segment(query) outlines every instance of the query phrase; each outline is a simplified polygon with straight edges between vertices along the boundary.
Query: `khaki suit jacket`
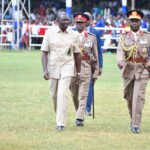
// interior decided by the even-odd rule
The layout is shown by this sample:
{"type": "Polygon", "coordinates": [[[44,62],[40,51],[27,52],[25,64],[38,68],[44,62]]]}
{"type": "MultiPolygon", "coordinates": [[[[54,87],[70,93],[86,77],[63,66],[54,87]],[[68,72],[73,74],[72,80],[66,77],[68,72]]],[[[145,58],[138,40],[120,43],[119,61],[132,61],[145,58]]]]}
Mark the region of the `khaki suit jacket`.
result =
{"type": "Polygon", "coordinates": [[[67,29],[65,33],[61,31],[57,25],[56,27],[52,27],[52,28],[47,30],[44,37],[41,49],[41,51],[44,51],[48,52],[48,67],[50,78],[56,79],[60,79],[61,76],[61,78],[74,76],[75,71],[75,67],[74,54],[72,53],[80,53],[79,42],[78,35],[75,31],[67,29]]]}

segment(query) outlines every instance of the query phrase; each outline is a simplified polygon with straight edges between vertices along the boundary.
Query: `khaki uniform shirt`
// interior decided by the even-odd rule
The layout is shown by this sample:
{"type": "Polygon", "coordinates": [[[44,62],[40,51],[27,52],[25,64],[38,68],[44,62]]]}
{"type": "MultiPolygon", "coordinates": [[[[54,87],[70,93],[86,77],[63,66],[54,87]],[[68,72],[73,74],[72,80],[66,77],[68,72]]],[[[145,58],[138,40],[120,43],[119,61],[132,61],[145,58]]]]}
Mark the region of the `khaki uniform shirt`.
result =
{"type": "Polygon", "coordinates": [[[75,31],[71,30],[67,30],[64,32],[61,31],[58,26],[47,30],[42,43],[41,51],[45,51],[49,53],[48,57],[49,63],[48,61],[48,66],[50,77],[51,78],[59,79],[60,77],[64,78],[65,77],[74,76],[75,67],[74,54],[74,53],[78,53],[80,52],[78,39],[78,35],[75,31]]]}
{"type": "Polygon", "coordinates": [[[121,63],[125,64],[124,65],[122,69],[122,76],[125,78],[133,79],[134,77],[137,79],[143,78],[147,78],[149,77],[149,73],[147,69],[144,67],[150,62],[138,62],[138,63],[131,61],[125,59],[130,57],[129,56],[133,58],[143,58],[147,59],[149,58],[150,44],[150,33],[145,31],[139,31],[138,35],[135,40],[134,36],[131,31],[130,32],[122,34],[120,39],[119,42],[117,52],[117,60],[118,64],[121,63]],[[128,48],[134,45],[135,43],[137,47],[137,50],[131,54],[130,51],[126,51],[123,46],[123,45],[128,48]],[[122,37],[122,41],[121,39],[122,37]]]}
{"type": "MultiPolygon", "coordinates": [[[[88,60],[83,60],[82,58],[81,63],[81,77],[91,77],[92,74],[94,78],[97,78],[99,74],[99,65],[98,58],[97,41],[95,35],[94,35],[90,33],[86,32],[84,35],[82,32],[83,37],[81,41],[80,39],[80,43],[79,46],[80,44],[81,57],[84,57],[84,53],[85,54],[91,58],[88,60]],[[92,64],[94,69],[93,74],[92,72],[92,64]]],[[[81,34],[80,32],[79,35],[81,34]]]]}

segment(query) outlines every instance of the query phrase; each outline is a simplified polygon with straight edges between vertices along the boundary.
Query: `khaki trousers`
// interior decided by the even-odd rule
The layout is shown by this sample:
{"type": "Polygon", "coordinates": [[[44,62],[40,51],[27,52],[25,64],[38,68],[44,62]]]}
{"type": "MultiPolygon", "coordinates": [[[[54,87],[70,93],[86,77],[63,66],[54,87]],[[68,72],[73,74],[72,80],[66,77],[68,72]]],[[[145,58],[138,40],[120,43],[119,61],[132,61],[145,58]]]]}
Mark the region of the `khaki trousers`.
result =
{"type": "Polygon", "coordinates": [[[145,78],[147,79],[123,79],[124,85],[124,97],[127,101],[128,108],[131,119],[132,127],[140,127],[141,122],[142,112],[145,101],[145,93],[147,84],[149,79],[145,78]]]}
{"type": "Polygon", "coordinates": [[[67,78],[55,79],[51,79],[50,82],[50,90],[52,98],[54,102],[54,107],[56,114],[56,125],[59,126],[65,126],[66,119],[67,107],[68,97],[69,87],[71,79],[71,77],[65,77],[67,78]]]}
{"type": "Polygon", "coordinates": [[[76,111],[78,110],[79,102],[78,97],[78,93],[79,87],[76,83],[76,77],[72,77],[71,81],[70,86],[71,95],[73,100],[76,111]]]}
{"type": "Polygon", "coordinates": [[[75,83],[75,78],[72,78],[71,80],[71,84],[70,89],[72,93],[72,97],[75,105],[76,111],[77,109],[76,115],[76,119],[80,119],[84,120],[84,117],[86,105],[88,93],[89,87],[90,78],[81,78],[81,81],[79,85],[77,86],[75,83]]]}

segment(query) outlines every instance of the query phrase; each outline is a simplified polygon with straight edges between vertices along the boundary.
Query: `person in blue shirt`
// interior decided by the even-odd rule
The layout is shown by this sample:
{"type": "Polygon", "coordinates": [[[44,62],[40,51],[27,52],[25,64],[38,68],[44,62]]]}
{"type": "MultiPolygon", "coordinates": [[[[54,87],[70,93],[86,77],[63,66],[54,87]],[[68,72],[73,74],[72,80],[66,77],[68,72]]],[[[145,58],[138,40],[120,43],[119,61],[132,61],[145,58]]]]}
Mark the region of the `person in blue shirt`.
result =
{"type": "MultiPolygon", "coordinates": [[[[100,71],[99,75],[101,75],[102,71],[103,63],[103,58],[101,46],[101,41],[100,37],[101,35],[99,31],[92,27],[92,23],[93,19],[91,13],[87,12],[83,13],[87,15],[88,15],[90,19],[89,20],[87,23],[87,25],[86,30],[91,33],[95,35],[97,40],[98,54],[99,67],[100,71]]],[[[92,116],[90,115],[92,115],[91,112],[91,107],[93,100],[93,93],[92,86],[93,86],[95,82],[91,77],[91,80],[89,86],[88,98],[87,99],[86,109],[85,112],[86,110],[86,115],[92,116]]]]}
{"type": "Polygon", "coordinates": [[[146,19],[147,18],[143,18],[141,21],[141,28],[147,29],[148,27],[148,23],[146,19]]]}
{"type": "Polygon", "coordinates": [[[19,48],[22,48],[22,43],[21,39],[22,35],[22,29],[23,25],[22,21],[19,21],[19,26],[18,23],[17,21],[14,21],[14,25],[13,23],[14,27],[14,32],[15,30],[14,39],[14,43],[16,46],[17,42],[17,28],[19,27],[19,48]]]}
{"type": "Polygon", "coordinates": [[[150,21],[149,19],[147,31],[150,32],[150,21]]]}
{"type": "MultiPolygon", "coordinates": [[[[96,27],[105,27],[105,21],[102,15],[100,14],[98,14],[97,19],[96,27]]],[[[103,34],[105,32],[103,30],[99,30],[100,34],[103,34]]]]}

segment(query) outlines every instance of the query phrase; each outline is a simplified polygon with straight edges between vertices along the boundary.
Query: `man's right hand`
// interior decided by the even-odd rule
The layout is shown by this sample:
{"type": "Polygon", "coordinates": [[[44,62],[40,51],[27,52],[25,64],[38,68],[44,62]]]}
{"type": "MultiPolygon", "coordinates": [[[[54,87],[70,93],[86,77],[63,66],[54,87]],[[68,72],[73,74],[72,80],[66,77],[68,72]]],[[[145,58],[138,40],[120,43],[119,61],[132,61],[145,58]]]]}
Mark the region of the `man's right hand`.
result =
{"type": "Polygon", "coordinates": [[[123,62],[119,62],[118,64],[118,68],[121,69],[123,68],[124,64],[123,62]]]}
{"type": "Polygon", "coordinates": [[[44,75],[43,76],[45,80],[49,80],[49,73],[46,69],[46,71],[44,71],[44,75]]]}

